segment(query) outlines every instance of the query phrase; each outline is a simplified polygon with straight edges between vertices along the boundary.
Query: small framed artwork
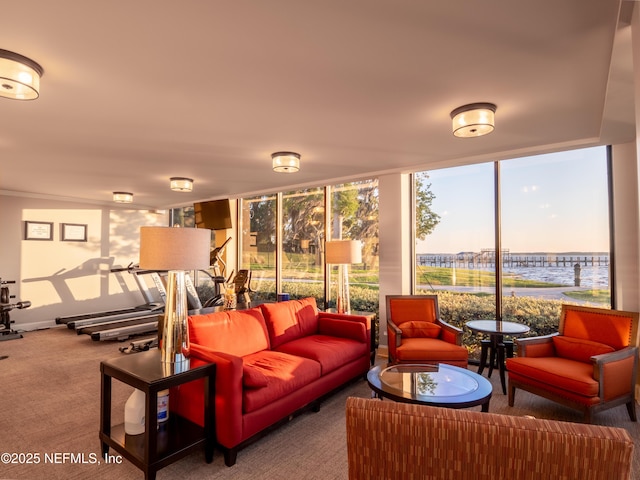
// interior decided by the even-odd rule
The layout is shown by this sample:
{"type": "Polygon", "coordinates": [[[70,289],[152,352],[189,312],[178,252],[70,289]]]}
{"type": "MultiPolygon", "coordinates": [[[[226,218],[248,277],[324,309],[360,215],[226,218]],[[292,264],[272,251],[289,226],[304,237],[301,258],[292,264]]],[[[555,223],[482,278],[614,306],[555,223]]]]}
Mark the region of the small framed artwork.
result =
{"type": "Polygon", "coordinates": [[[61,241],[68,241],[87,242],[87,224],[79,224],[61,223],[61,241]]]}
{"type": "Polygon", "coordinates": [[[47,222],[25,221],[25,240],[41,240],[48,241],[53,240],[53,222],[47,222]]]}

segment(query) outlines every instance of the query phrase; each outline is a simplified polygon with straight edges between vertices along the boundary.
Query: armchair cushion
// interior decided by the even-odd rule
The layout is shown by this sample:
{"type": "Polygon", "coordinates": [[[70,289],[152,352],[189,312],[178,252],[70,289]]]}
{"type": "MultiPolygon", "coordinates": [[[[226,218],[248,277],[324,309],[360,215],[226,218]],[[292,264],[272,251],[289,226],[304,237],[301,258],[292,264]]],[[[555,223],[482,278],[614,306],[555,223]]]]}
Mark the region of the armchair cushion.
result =
{"type": "Polygon", "coordinates": [[[597,397],[599,393],[599,384],[593,377],[593,367],[590,363],[586,363],[559,357],[543,357],[539,358],[520,357],[507,359],[507,367],[510,377],[515,375],[533,379],[540,384],[555,388],[561,391],[577,394],[583,397],[597,397]]]}
{"type": "Polygon", "coordinates": [[[422,337],[423,338],[438,338],[440,334],[441,328],[440,326],[432,322],[424,321],[407,321],[399,325],[399,327],[402,332],[403,337],[408,338],[422,337]]]}
{"type": "Polygon", "coordinates": [[[418,362],[445,363],[466,366],[468,358],[468,353],[465,347],[460,346],[432,338],[408,338],[403,340],[402,344],[396,349],[396,361],[403,362],[409,362],[413,361],[418,362]]]}
{"type": "Polygon", "coordinates": [[[554,336],[552,339],[557,356],[590,364],[592,356],[606,353],[610,353],[616,351],[610,346],[599,342],[564,336],[554,336]]]}

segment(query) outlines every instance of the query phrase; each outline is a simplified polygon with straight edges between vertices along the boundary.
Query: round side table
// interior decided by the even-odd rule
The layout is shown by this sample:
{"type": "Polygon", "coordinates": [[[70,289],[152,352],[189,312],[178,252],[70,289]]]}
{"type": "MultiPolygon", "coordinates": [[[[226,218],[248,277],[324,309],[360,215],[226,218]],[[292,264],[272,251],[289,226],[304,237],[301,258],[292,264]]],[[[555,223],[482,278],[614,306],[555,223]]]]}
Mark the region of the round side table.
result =
{"type": "Polygon", "coordinates": [[[489,368],[488,377],[490,377],[493,370],[494,361],[497,361],[503,393],[506,394],[505,373],[506,369],[505,362],[505,350],[508,357],[513,357],[513,342],[504,340],[505,335],[513,337],[524,335],[530,330],[528,326],[520,323],[504,321],[484,320],[472,320],[465,324],[473,333],[488,334],[491,340],[481,340],[481,354],[478,374],[482,374],[483,370],[487,365],[487,354],[489,354],[489,368]]]}

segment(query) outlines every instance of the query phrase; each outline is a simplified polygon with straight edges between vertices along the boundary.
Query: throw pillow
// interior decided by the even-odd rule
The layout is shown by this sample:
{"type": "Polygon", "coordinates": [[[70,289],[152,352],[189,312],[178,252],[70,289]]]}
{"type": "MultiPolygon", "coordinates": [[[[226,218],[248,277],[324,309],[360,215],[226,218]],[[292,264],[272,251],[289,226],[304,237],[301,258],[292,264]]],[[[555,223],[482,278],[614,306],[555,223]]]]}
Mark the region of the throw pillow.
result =
{"type": "Polygon", "coordinates": [[[267,386],[268,382],[266,375],[256,368],[252,367],[249,365],[243,365],[243,385],[247,388],[262,388],[267,386]]]}
{"type": "Polygon", "coordinates": [[[562,336],[554,336],[552,338],[556,353],[559,357],[566,358],[586,363],[591,363],[590,357],[596,355],[614,352],[614,348],[605,344],[588,340],[562,336]]]}
{"type": "Polygon", "coordinates": [[[409,338],[437,338],[440,333],[441,327],[433,322],[421,321],[408,321],[399,325],[403,336],[409,338]]]}

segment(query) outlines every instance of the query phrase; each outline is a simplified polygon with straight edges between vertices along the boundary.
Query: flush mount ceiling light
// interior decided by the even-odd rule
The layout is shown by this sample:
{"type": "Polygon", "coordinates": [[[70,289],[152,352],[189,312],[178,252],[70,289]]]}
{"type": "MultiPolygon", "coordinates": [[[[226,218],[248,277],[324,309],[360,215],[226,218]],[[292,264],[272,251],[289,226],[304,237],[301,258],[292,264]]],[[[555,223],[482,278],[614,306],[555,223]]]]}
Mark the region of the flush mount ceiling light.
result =
{"type": "Polygon", "coordinates": [[[31,100],[39,98],[39,81],[44,72],[42,67],[34,61],[19,54],[5,50],[0,49],[0,96],[12,99],[23,100],[31,100]]]}
{"type": "Polygon", "coordinates": [[[133,194],[129,192],[113,192],[113,201],[117,203],[132,203],[133,199],[133,194]]]}
{"type": "Polygon", "coordinates": [[[459,107],[451,112],[452,126],[454,136],[464,138],[476,137],[485,135],[494,131],[496,105],[489,103],[474,103],[459,107]]]}
{"type": "Polygon", "coordinates": [[[193,179],[184,177],[171,177],[170,180],[170,187],[172,191],[183,192],[191,192],[193,188],[193,179]]]}
{"type": "Polygon", "coordinates": [[[276,152],[271,155],[272,159],[272,167],[274,172],[283,173],[294,173],[299,171],[300,167],[300,161],[301,155],[297,153],[293,152],[276,152]]]}

